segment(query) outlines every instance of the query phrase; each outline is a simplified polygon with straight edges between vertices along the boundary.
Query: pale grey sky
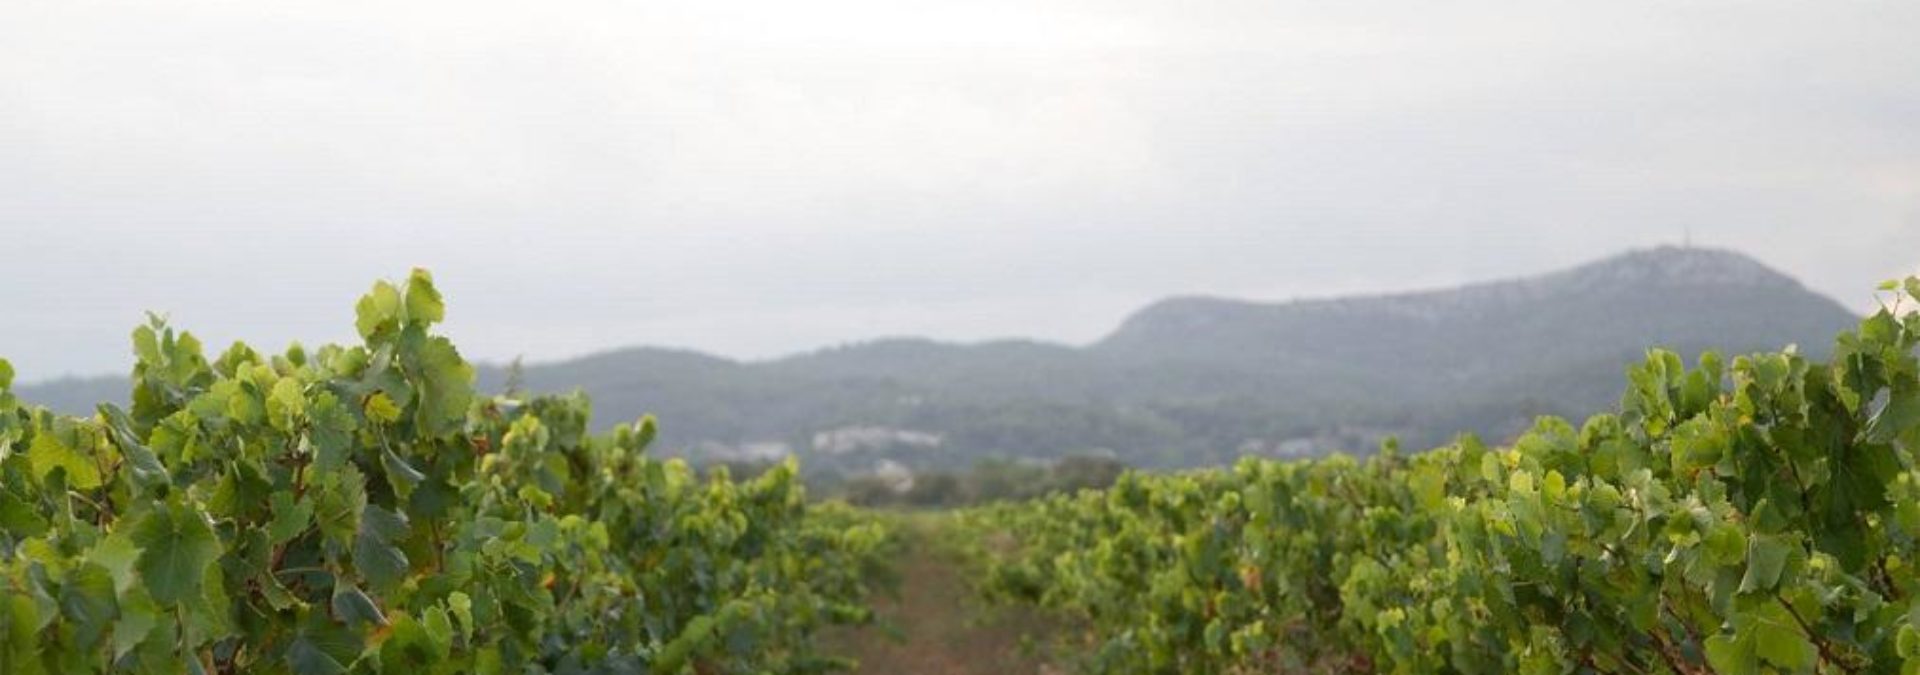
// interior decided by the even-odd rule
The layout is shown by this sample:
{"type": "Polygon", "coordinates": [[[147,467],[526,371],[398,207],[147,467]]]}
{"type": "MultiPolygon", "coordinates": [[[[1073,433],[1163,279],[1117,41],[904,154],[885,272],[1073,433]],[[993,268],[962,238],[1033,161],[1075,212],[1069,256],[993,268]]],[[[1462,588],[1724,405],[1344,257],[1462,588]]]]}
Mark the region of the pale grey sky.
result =
{"type": "Polygon", "coordinates": [[[430,266],[451,300],[448,330],[471,358],[548,360],[632,343],[686,346],[756,358],[885,334],[1092,340],[1150,299],[1191,292],[1267,298],[1412,288],[1550,270],[1631,247],[1694,240],[1739,248],[1854,306],[1866,307],[1873,283],[1920,267],[1920,2],[1346,0],[1342,2],[1123,0],[562,2],[190,2],[7,0],[0,14],[0,348],[25,380],[125,370],[128,332],[148,309],[166,312],[217,349],[239,337],[266,348],[350,338],[352,302],[372,280],[430,266]]]}

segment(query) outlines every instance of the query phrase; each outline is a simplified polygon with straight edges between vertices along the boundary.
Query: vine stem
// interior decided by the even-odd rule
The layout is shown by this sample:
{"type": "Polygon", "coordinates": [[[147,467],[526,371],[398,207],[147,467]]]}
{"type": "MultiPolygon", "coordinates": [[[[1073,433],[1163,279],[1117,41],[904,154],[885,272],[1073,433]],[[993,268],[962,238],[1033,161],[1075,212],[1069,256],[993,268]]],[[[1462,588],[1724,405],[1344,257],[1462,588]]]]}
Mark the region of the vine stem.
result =
{"type": "Polygon", "coordinates": [[[1847,673],[1858,672],[1854,669],[1850,668],[1833,653],[1831,647],[1825,639],[1816,632],[1812,627],[1798,612],[1795,608],[1776,592],[1773,597],[1780,606],[1788,612],[1819,652],[1823,661],[1830,663],[1847,673]]]}
{"type": "MultiPolygon", "coordinates": [[[[291,457],[294,464],[293,475],[294,502],[297,509],[297,504],[304,496],[306,489],[306,469],[312,459],[306,454],[297,452],[297,447],[290,447],[287,456],[291,457]]],[[[274,548],[268,569],[277,569],[283,563],[289,541],[277,544],[274,548]]],[[[294,444],[290,438],[289,445],[294,444]]]]}
{"type": "Polygon", "coordinates": [[[1710,667],[1704,667],[1689,663],[1676,653],[1677,649],[1662,635],[1654,632],[1653,636],[1656,646],[1655,651],[1672,671],[1681,675],[1691,675],[1704,672],[1709,673],[1713,672],[1710,667]]]}
{"type": "Polygon", "coordinates": [[[334,574],[332,570],[326,567],[314,566],[308,566],[306,567],[293,567],[274,570],[275,576],[284,575],[304,574],[317,573],[334,574]]]}

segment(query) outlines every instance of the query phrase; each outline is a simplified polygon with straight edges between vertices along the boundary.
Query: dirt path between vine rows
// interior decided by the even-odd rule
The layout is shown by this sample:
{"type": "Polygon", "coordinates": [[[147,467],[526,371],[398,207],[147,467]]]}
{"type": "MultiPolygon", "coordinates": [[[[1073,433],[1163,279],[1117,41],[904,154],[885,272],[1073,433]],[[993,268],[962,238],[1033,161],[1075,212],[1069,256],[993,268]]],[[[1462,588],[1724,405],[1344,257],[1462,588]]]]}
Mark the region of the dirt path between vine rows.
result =
{"type": "Polygon", "coordinates": [[[903,530],[905,550],[897,568],[901,576],[898,597],[881,597],[876,603],[877,625],[831,631],[823,638],[829,653],[857,658],[861,664],[854,672],[861,675],[1060,675],[1066,671],[1050,666],[1031,650],[1022,648],[1023,636],[1039,636],[1046,627],[1038,618],[1015,610],[989,610],[978,605],[955,560],[940,551],[935,538],[942,534],[931,518],[910,518],[903,530]]]}

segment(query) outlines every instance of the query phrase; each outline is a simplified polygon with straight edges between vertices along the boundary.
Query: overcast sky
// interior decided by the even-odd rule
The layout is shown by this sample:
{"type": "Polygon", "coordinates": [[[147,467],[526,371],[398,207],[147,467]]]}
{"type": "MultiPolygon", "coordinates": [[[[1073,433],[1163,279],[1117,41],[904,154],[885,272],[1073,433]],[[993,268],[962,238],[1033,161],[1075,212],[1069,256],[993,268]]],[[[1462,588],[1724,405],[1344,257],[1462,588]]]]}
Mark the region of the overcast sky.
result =
{"type": "Polygon", "coordinates": [[[1273,298],[1415,288],[1544,271],[1632,248],[1682,240],[1739,248],[1858,308],[1876,282],[1920,267],[1920,2],[1502,1],[779,0],[660,2],[185,2],[5,0],[0,8],[0,346],[26,381],[128,368],[128,332],[148,309],[165,312],[217,349],[238,338],[269,348],[351,338],[352,303],[372,280],[429,266],[450,298],[450,332],[471,358],[549,360],[630,344],[689,346],[740,357],[762,357],[881,335],[1092,341],[1146,301],[1178,292],[1273,298]]]}

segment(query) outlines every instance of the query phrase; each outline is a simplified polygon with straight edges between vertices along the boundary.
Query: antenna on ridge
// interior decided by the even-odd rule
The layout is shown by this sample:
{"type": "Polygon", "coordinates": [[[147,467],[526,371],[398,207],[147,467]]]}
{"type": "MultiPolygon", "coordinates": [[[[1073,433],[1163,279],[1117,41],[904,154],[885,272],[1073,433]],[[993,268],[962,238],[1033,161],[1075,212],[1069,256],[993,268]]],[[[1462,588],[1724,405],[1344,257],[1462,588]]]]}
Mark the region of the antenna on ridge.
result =
{"type": "Polygon", "coordinates": [[[1683,228],[1683,242],[1682,249],[1692,249],[1691,234],[1691,226],[1687,226],[1683,228]]]}

